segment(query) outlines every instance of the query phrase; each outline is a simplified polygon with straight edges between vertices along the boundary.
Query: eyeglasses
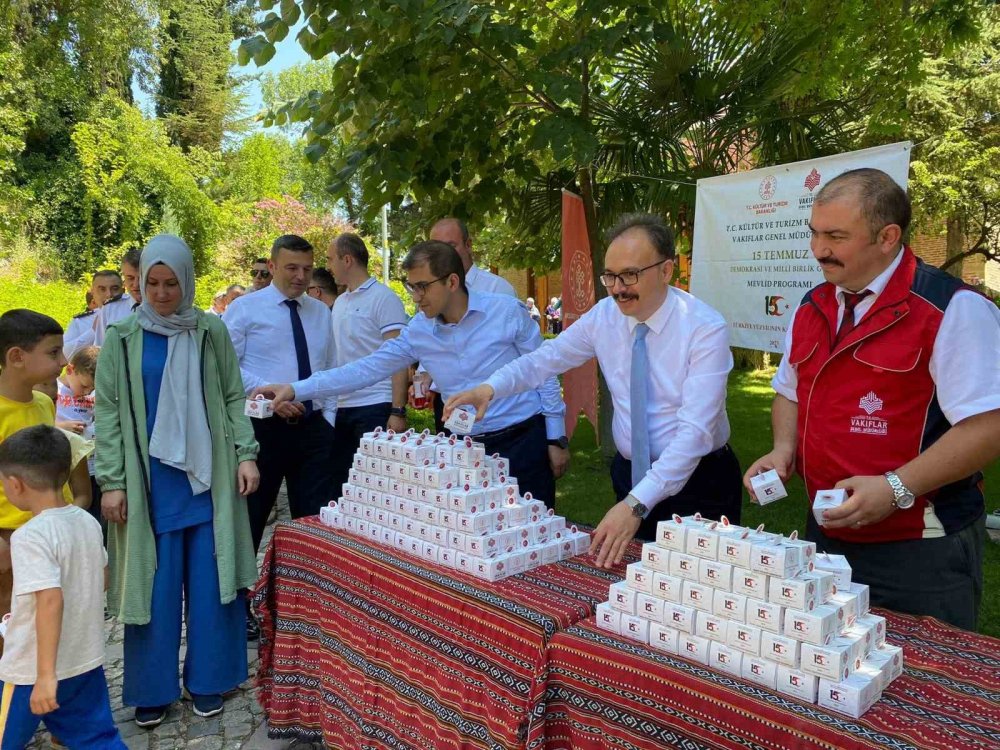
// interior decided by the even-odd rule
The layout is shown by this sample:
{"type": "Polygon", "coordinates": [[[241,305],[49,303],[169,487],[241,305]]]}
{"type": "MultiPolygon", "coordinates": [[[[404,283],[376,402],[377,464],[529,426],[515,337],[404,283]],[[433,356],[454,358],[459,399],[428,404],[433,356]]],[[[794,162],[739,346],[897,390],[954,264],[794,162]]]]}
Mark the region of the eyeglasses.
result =
{"type": "Polygon", "coordinates": [[[638,282],[640,274],[646,270],[662,264],[671,259],[664,259],[647,266],[633,271],[625,271],[619,274],[611,272],[601,273],[600,278],[602,285],[606,288],[612,288],[617,280],[625,287],[633,286],[638,282]]]}
{"type": "Polygon", "coordinates": [[[403,285],[407,292],[413,297],[419,296],[421,297],[426,294],[428,288],[434,283],[446,280],[450,277],[451,273],[446,275],[426,282],[416,282],[412,283],[404,280],[403,285]]]}
{"type": "Polygon", "coordinates": [[[254,269],[252,272],[252,277],[258,277],[266,279],[271,277],[270,271],[265,269],[263,270],[254,269]]]}

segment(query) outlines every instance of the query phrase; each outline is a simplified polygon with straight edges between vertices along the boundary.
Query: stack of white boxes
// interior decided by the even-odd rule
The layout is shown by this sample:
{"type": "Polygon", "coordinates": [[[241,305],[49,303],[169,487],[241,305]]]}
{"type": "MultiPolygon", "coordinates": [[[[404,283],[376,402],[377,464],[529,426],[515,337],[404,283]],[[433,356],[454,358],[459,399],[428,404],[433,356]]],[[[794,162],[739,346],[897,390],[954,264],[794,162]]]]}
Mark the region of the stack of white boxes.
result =
{"type": "Polygon", "coordinates": [[[641,561],[628,565],[626,581],[611,585],[609,601],[597,606],[598,626],[732,675],[857,718],[871,707],[891,681],[902,673],[902,649],[885,643],[885,618],[869,613],[868,586],[851,582],[851,570],[843,556],[816,554],[815,544],[792,537],[731,525],[724,517],[719,523],[695,516],[659,523],[655,542],[643,545],[641,561]]]}
{"type": "Polygon", "coordinates": [[[591,537],[574,526],[567,529],[565,521],[527,493],[521,497],[516,478],[509,476],[509,461],[497,455],[487,457],[483,445],[469,439],[408,432],[398,434],[380,429],[364,435],[340,499],[321,510],[321,522],[399,549],[429,561],[492,581],[587,552],[591,537]]]}

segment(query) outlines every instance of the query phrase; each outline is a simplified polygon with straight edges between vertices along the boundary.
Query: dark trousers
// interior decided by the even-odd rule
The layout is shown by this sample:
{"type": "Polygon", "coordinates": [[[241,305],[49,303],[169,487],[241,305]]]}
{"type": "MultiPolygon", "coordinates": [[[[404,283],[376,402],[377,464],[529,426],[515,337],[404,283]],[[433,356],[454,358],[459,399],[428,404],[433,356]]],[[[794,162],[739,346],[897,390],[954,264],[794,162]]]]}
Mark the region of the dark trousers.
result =
{"type": "Polygon", "coordinates": [[[362,435],[379,427],[385,428],[390,415],[391,401],[377,404],[354,407],[338,408],[334,433],[335,437],[330,454],[331,466],[331,478],[333,493],[339,497],[343,483],[347,483],[354,456],[358,449],[362,435]]]}
{"type": "Polygon", "coordinates": [[[545,418],[541,415],[537,415],[508,429],[480,436],[473,436],[475,440],[484,443],[487,455],[498,453],[509,460],[511,475],[517,478],[519,490],[523,494],[530,491],[534,499],[541,500],[549,509],[555,506],[555,480],[549,459],[545,418]]]}
{"type": "Polygon", "coordinates": [[[246,498],[254,547],[258,549],[270,513],[274,506],[282,481],[286,482],[291,518],[299,518],[318,514],[320,507],[338,495],[330,480],[330,453],[335,429],[328,423],[320,412],[316,411],[297,422],[291,423],[277,416],[252,420],[255,436],[260,445],[257,463],[260,474],[260,484],[258,490],[246,498]]]}
{"type": "MultiPolygon", "coordinates": [[[[732,523],[739,523],[741,517],[742,499],[742,476],[738,460],[728,444],[703,457],[686,484],[678,493],[659,502],[641,524],[635,537],[647,541],[655,539],[657,522],[671,519],[672,513],[684,516],[701,513],[704,518],[717,519],[724,514],[732,523]]],[[[624,499],[632,489],[631,462],[625,459],[620,453],[616,453],[611,466],[612,485],[618,501],[624,499]]]]}
{"type": "Polygon", "coordinates": [[[92,499],[90,507],[87,511],[101,524],[104,545],[107,547],[107,538],[108,530],[107,523],[102,514],[102,507],[101,502],[102,498],[102,494],[94,476],[90,476],[92,499]]]}
{"type": "Polygon", "coordinates": [[[432,391],[428,393],[432,396],[432,408],[435,428],[435,432],[439,433],[444,431],[444,419],[443,415],[444,401],[442,394],[432,391]]]}
{"type": "MultiPolygon", "coordinates": [[[[806,537],[817,544],[818,550],[845,556],[852,567],[852,579],[870,586],[870,601],[872,605],[910,614],[931,616],[967,630],[975,630],[983,588],[983,563],[985,528],[985,515],[962,530],[943,537],[878,543],[850,543],[826,536],[810,512],[807,518],[806,537]]],[[[918,512],[898,509],[897,513],[918,512]]]]}

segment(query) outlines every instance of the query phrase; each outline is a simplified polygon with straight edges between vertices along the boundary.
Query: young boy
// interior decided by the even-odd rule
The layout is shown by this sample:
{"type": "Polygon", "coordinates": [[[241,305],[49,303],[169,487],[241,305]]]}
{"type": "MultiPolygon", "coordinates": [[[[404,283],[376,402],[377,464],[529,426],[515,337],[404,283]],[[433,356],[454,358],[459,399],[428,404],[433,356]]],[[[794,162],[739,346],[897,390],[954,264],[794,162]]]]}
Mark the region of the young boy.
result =
{"type": "MultiPolygon", "coordinates": [[[[0,443],[22,428],[40,424],[53,425],[55,413],[53,401],[45,395],[33,391],[33,385],[57,378],[66,363],[62,351],[62,328],[50,317],[26,309],[14,309],[0,315],[0,443]]],[[[10,504],[4,493],[0,490],[0,614],[9,612],[12,583],[9,542],[12,532],[31,519],[31,515],[10,504]]]]}
{"type": "Polygon", "coordinates": [[[83,509],[65,504],[61,490],[70,472],[70,448],[68,439],[54,427],[39,425],[21,430],[0,443],[0,478],[7,501],[33,517],[13,533],[10,541],[14,576],[14,601],[6,633],[6,650],[0,662],[0,750],[26,747],[41,721],[70,748],[126,748],[113,721],[104,669],[104,631],[103,608],[107,559],[103,548],[100,527],[83,509]]]}
{"type": "MultiPolygon", "coordinates": [[[[101,348],[94,346],[87,346],[77,350],[71,357],[63,373],[57,380],[56,413],[56,426],[81,436],[92,443],[95,439],[94,430],[94,389],[97,361],[101,348]]],[[[94,455],[92,451],[87,460],[88,481],[91,489],[91,499],[90,512],[101,524],[106,537],[106,523],[101,515],[99,489],[94,478],[94,455]]]]}

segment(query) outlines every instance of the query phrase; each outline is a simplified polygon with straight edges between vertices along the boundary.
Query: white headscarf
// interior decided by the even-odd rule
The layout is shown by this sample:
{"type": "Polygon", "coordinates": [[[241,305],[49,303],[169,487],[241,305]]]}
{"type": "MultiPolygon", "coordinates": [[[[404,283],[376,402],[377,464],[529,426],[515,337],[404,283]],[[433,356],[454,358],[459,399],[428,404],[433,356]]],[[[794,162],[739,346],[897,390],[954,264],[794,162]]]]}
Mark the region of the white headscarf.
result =
{"type": "Polygon", "coordinates": [[[182,470],[187,474],[193,493],[198,494],[210,489],[212,473],[212,440],[205,408],[197,336],[198,313],[193,306],[195,286],[192,254],[185,242],[176,236],[163,234],[152,237],[142,252],[140,263],[141,287],[143,300],[137,312],[138,323],[145,330],[168,337],[168,348],[159,396],[156,417],[149,444],[149,454],[167,465],[182,470]],[[169,316],[162,316],[154,310],[147,297],[146,284],[150,268],[161,263],[172,270],[179,282],[182,298],[177,310],[169,316]]]}

